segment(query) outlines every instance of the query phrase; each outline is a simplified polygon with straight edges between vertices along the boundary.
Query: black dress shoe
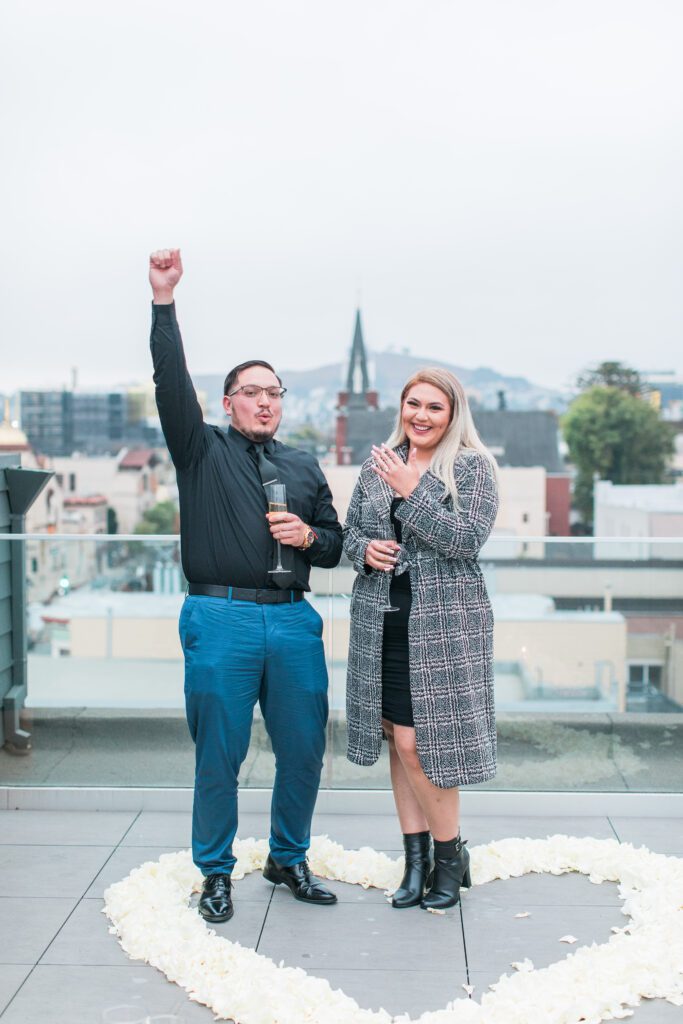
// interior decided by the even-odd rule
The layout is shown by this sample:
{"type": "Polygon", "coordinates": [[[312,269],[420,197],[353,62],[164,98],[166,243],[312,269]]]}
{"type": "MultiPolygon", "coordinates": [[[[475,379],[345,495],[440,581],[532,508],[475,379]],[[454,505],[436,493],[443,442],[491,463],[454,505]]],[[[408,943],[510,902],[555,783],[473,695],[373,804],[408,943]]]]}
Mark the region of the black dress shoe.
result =
{"type": "Polygon", "coordinates": [[[202,917],[209,922],[218,923],[227,921],[233,916],[234,910],[231,897],[231,882],[230,875],[224,874],[212,874],[205,877],[202,892],[198,905],[198,910],[202,917]]]}
{"type": "Polygon", "coordinates": [[[333,904],[337,902],[337,896],[323,885],[317,878],[310,873],[309,865],[306,860],[291,866],[279,866],[270,854],[263,870],[264,877],[275,885],[284,883],[291,891],[296,899],[307,903],[323,905],[333,904]]]}

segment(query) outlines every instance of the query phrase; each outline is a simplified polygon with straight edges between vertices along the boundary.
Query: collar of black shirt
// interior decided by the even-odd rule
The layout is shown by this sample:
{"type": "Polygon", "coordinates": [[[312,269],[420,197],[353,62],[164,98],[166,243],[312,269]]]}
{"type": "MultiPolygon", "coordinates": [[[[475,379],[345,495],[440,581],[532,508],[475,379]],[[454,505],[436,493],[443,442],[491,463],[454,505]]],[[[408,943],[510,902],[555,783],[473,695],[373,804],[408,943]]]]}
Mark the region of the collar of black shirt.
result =
{"type": "Polygon", "coordinates": [[[271,454],[275,451],[275,442],[273,438],[265,442],[255,442],[248,438],[230,424],[227,432],[230,440],[237,444],[247,452],[255,443],[263,443],[264,449],[266,453],[271,454]]]}

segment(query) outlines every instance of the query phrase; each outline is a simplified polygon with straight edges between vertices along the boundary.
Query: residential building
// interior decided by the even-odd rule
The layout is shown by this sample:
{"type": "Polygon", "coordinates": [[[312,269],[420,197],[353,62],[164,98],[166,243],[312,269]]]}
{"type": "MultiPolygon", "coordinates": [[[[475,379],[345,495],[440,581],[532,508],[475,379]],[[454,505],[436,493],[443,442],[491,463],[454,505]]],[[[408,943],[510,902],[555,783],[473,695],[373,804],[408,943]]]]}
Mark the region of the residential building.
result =
{"type": "Polygon", "coordinates": [[[124,448],[118,454],[111,456],[74,455],[70,457],[55,457],[52,461],[58,482],[63,488],[66,496],[83,497],[104,495],[116,514],[119,533],[132,533],[146,510],[156,504],[159,479],[158,467],[162,461],[154,450],[148,448],[128,450],[124,448]]]}
{"type": "Polygon", "coordinates": [[[654,371],[641,371],[640,377],[643,384],[653,405],[658,409],[662,418],[667,421],[680,423],[683,419],[683,378],[673,370],[658,370],[654,371]]]}
{"type": "Polygon", "coordinates": [[[670,485],[618,485],[608,481],[597,481],[594,488],[594,530],[596,537],[607,537],[624,538],[623,545],[607,544],[595,541],[595,558],[615,558],[640,559],[659,558],[670,559],[683,557],[683,481],[670,485]],[[657,537],[681,537],[680,545],[657,544],[657,537]]]}

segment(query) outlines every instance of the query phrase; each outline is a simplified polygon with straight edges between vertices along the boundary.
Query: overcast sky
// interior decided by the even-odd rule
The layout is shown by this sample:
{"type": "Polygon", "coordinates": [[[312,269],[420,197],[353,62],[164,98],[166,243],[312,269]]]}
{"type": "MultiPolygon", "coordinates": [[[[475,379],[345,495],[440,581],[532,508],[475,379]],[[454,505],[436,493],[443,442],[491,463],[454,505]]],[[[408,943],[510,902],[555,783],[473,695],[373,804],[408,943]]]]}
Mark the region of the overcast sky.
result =
{"type": "Polygon", "coordinates": [[[347,357],[359,294],[368,345],[379,350],[393,346],[471,366],[485,365],[560,387],[588,363],[614,357],[639,367],[683,369],[683,224],[681,194],[683,175],[683,4],[678,0],[344,0],[303,0],[58,2],[4,0],[0,17],[2,270],[0,390],[66,384],[75,365],[82,385],[105,385],[150,377],[147,256],[157,246],[181,246],[186,272],[176,298],[191,371],[221,372],[250,355],[268,358],[280,368],[300,368],[347,357]]]}

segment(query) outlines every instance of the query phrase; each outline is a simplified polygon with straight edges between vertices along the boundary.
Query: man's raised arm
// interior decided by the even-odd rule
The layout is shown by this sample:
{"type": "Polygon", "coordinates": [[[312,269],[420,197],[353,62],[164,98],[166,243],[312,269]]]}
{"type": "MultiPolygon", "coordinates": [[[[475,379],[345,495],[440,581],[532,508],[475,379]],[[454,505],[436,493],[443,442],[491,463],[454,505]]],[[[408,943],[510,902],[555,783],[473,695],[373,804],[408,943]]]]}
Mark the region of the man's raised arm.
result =
{"type": "Polygon", "coordinates": [[[203,417],[190,376],[187,370],[181,336],[175,314],[174,291],[183,273],[180,251],[176,249],[165,249],[150,254],[149,278],[153,293],[153,309],[150,345],[153,359],[157,406],[165,439],[175,466],[180,470],[186,469],[199,457],[204,433],[203,417]]]}

